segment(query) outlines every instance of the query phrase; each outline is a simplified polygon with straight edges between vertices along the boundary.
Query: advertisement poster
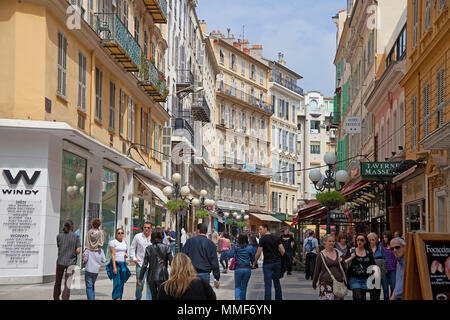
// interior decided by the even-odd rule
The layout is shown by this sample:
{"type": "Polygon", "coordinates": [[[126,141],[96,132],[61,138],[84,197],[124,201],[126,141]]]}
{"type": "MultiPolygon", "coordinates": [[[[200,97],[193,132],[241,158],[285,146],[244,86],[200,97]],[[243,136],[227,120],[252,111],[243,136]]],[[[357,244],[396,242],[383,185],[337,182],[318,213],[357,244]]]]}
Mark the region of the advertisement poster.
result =
{"type": "Polygon", "coordinates": [[[425,241],[425,251],[427,259],[427,263],[430,279],[432,292],[434,300],[450,300],[450,243],[446,241],[425,241]]]}

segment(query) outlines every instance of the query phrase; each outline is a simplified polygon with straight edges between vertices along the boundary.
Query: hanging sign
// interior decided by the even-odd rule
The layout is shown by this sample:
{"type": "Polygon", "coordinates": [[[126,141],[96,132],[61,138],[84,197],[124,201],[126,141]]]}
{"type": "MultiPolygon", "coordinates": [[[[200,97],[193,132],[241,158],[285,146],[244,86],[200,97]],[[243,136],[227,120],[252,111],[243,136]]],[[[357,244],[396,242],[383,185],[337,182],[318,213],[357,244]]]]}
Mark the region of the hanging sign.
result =
{"type": "Polygon", "coordinates": [[[361,117],[359,116],[347,116],[345,119],[345,130],[347,134],[350,134],[361,133],[361,117]]]}

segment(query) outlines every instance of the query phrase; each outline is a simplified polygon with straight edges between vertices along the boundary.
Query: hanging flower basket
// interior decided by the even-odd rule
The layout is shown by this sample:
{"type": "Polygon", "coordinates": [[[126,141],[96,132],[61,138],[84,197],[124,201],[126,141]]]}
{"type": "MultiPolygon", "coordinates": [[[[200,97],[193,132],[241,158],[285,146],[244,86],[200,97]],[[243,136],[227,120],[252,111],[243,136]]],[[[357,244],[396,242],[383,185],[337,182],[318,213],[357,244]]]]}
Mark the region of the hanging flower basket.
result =
{"type": "Polygon", "coordinates": [[[343,195],[336,191],[331,191],[333,192],[328,192],[320,193],[316,195],[316,200],[320,202],[320,204],[331,209],[334,209],[339,207],[340,206],[345,204],[345,198],[343,195]]]}
{"type": "Polygon", "coordinates": [[[196,213],[196,217],[199,219],[203,219],[208,217],[209,216],[209,212],[206,210],[198,210],[196,213]]]}
{"type": "Polygon", "coordinates": [[[168,210],[173,211],[178,211],[182,209],[186,209],[188,206],[189,205],[185,202],[183,201],[171,200],[167,202],[166,207],[168,210]]]}

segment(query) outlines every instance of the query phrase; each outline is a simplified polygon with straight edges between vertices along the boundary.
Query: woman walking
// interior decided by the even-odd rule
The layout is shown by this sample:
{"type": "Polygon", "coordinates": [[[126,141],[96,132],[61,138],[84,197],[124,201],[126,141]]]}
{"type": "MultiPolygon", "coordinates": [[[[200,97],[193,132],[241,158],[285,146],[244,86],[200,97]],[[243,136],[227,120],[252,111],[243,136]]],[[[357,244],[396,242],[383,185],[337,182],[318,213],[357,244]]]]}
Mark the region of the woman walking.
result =
{"type": "Polygon", "coordinates": [[[122,300],[124,286],[127,281],[131,275],[131,273],[127,266],[126,262],[128,246],[124,239],[124,229],[120,228],[116,230],[116,238],[109,242],[109,246],[111,253],[111,262],[106,266],[109,278],[113,280],[113,285],[112,300],[122,300]]]}
{"type": "Polygon", "coordinates": [[[96,218],[91,221],[92,228],[87,232],[86,239],[86,248],[83,254],[83,261],[85,264],[85,279],[87,299],[90,300],[95,300],[95,284],[101,265],[106,262],[105,255],[102,248],[103,247],[104,239],[103,231],[99,229],[101,223],[101,219],[96,218]]]}
{"type": "Polygon", "coordinates": [[[197,276],[195,269],[190,258],[185,253],[176,253],[171,264],[170,279],[164,282],[161,286],[158,292],[157,300],[216,300],[216,294],[210,285],[204,280],[197,276]]]}
{"type": "Polygon", "coordinates": [[[253,247],[249,245],[248,240],[248,235],[245,233],[241,233],[238,238],[238,242],[236,246],[228,253],[228,258],[232,258],[236,254],[234,277],[235,275],[235,300],[246,300],[246,295],[248,283],[251,276],[251,267],[254,261],[255,257],[255,253],[253,247]]]}
{"type": "Polygon", "coordinates": [[[340,232],[338,235],[336,245],[335,243],[335,248],[338,250],[339,256],[345,260],[349,258],[351,254],[350,253],[350,248],[347,243],[347,234],[343,232],[340,232]]]}
{"type": "Polygon", "coordinates": [[[316,259],[315,269],[312,284],[313,289],[317,290],[317,281],[319,284],[319,300],[342,300],[345,298],[335,296],[333,290],[333,278],[337,281],[344,283],[346,282],[345,273],[346,269],[346,265],[338,250],[334,248],[335,246],[335,237],[332,235],[326,235],[324,238],[325,249],[319,253],[316,259]]]}
{"type": "Polygon", "coordinates": [[[172,252],[169,246],[163,243],[164,236],[162,229],[158,227],[152,230],[151,239],[152,244],[146,248],[144,262],[141,268],[141,271],[139,277],[138,284],[142,287],[142,281],[148,268],[147,283],[149,283],[152,297],[157,297],[159,288],[163,282],[169,279],[168,264],[172,262],[173,257],[172,252]]]}
{"type": "MultiPolygon", "coordinates": [[[[379,241],[378,235],[372,232],[368,234],[368,238],[370,246],[370,251],[374,259],[376,264],[380,270],[380,286],[382,281],[386,274],[386,255],[383,247],[379,241]]],[[[379,288],[374,288],[371,292],[370,297],[371,295],[371,300],[380,300],[381,291],[381,287],[379,288]]]]}
{"type": "Polygon", "coordinates": [[[367,237],[365,233],[360,233],[356,235],[356,248],[352,248],[351,252],[351,256],[346,260],[346,264],[350,262],[350,266],[348,268],[349,284],[351,289],[353,293],[353,300],[366,300],[366,294],[369,290],[367,286],[367,280],[370,275],[366,272],[368,267],[375,264],[373,257],[368,248],[368,241],[367,237]]]}
{"type": "Polygon", "coordinates": [[[396,276],[397,260],[393,252],[393,250],[390,246],[390,242],[392,239],[392,235],[390,231],[385,231],[383,234],[383,240],[381,243],[384,249],[386,260],[386,275],[382,278],[383,296],[384,300],[389,300],[395,288],[396,276]],[[390,287],[390,292],[389,290],[390,287]]]}
{"type": "Polygon", "coordinates": [[[228,269],[228,254],[231,247],[230,236],[226,233],[225,232],[221,238],[220,238],[222,242],[222,249],[220,259],[220,263],[224,269],[223,272],[224,273],[226,274],[228,269]]]}

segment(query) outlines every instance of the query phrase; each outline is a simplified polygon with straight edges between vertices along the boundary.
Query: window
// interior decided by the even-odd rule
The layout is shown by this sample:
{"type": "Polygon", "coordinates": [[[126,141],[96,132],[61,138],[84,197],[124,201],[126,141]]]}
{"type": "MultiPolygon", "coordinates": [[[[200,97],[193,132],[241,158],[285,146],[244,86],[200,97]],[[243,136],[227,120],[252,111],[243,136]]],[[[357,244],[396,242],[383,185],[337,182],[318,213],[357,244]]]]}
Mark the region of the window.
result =
{"type": "Polygon", "coordinates": [[[224,49],[222,48],[220,48],[220,63],[223,64],[224,64],[224,55],[225,57],[224,49]]]}
{"type": "Polygon", "coordinates": [[[443,68],[438,71],[437,81],[438,85],[437,96],[437,105],[438,109],[437,113],[438,121],[438,125],[437,123],[438,128],[442,126],[443,125],[444,117],[443,108],[445,107],[443,106],[444,100],[444,70],[443,68]]]}
{"type": "Polygon", "coordinates": [[[121,89],[120,89],[120,97],[119,114],[120,112],[119,121],[119,133],[123,138],[124,124],[125,97],[123,90],[121,89]]]}
{"type": "Polygon", "coordinates": [[[128,9],[129,11],[128,4],[128,0],[124,0],[123,9],[123,17],[122,21],[126,29],[128,29],[128,9]]]}
{"type": "Polygon", "coordinates": [[[134,36],[135,40],[139,43],[139,34],[140,36],[139,27],[139,19],[136,15],[134,18],[134,36]]]}
{"type": "Polygon", "coordinates": [[[80,51],[79,53],[79,74],[78,95],[78,108],[83,111],[87,110],[86,109],[86,56],[84,56],[80,51]]]}
{"type": "Polygon", "coordinates": [[[147,122],[146,129],[146,144],[145,142],[146,147],[146,151],[149,155],[150,154],[150,150],[152,145],[151,134],[151,123],[150,114],[146,113],[146,124],[147,122]]]}
{"type": "Polygon", "coordinates": [[[109,128],[110,130],[114,130],[115,126],[114,121],[115,123],[115,86],[114,82],[111,81],[110,84],[110,95],[109,122],[109,128]]]}
{"type": "Polygon", "coordinates": [[[148,53],[148,33],[145,29],[144,32],[144,45],[143,43],[144,49],[144,54],[146,59],[148,59],[149,58],[148,53]]]}
{"type": "Polygon", "coordinates": [[[320,141],[311,141],[310,148],[310,153],[313,154],[320,154],[320,141]]]}
{"type": "Polygon", "coordinates": [[[127,139],[128,141],[132,141],[132,134],[133,130],[132,125],[132,116],[134,112],[131,110],[134,109],[134,102],[132,98],[130,97],[128,97],[128,101],[127,120],[127,139]]]}
{"type": "Polygon", "coordinates": [[[440,0],[440,10],[442,10],[444,8],[445,4],[445,0],[440,0]]]}
{"type": "MultiPolygon", "coordinates": [[[[94,0],[89,0],[88,5],[88,22],[91,27],[94,27],[94,0]]],[[[120,18],[120,15],[119,16],[120,18]]]]}
{"type": "Polygon", "coordinates": [[[245,100],[245,84],[243,83],[241,83],[241,100],[245,100]]]}
{"type": "Polygon", "coordinates": [[[423,96],[424,98],[424,133],[425,137],[428,136],[429,132],[429,83],[427,83],[424,88],[423,96]]]}
{"type": "Polygon", "coordinates": [[[296,106],[294,105],[292,105],[292,121],[295,125],[296,123],[296,106]]]}
{"type": "Polygon", "coordinates": [[[262,69],[260,69],[260,84],[263,84],[264,82],[264,70],[262,69]]]}
{"type": "Polygon", "coordinates": [[[289,120],[289,102],[286,101],[285,108],[285,118],[288,122],[289,120]]]}
{"type": "Polygon", "coordinates": [[[416,125],[417,127],[416,114],[416,97],[413,97],[412,104],[412,151],[415,151],[416,149],[417,138],[416,134],[417,130],[416,125]]]}
{"type": "Polygon", "coordinates": [[[146,125],[145,119],[145,115],[144,108],[141,108],[140,117],[140,140],[139,142],[141,150],[144,150],[145,144],[145,123],[146,125]]]}
{"type": "Polygon", "coordinates": [[[95,119],[99,121],[103,120],[102,119],[102,109],[101,111],[102,105],[102,71],[98,68],[96,68],[96,72],[95,81],[96,81],[95,85],[96,89],[95,106],[95,119]]]}
{"type": "Polygon", "coordinates": [[[275,113],[276,97],[277,96],[272,95],[271,98],[272,96],[271,101],[271,112],[274,113],[275,113]]]}
{"type": "Polygon", "coordinates": [[[230,52],[230,68],[234,69],[232,70],[237,70],[237,68],[236,55],[230,52]]]}
{"type": "Polygon", "coordinates": [[[413,48],[415,48],[417,44],[418,28],[418,0],[414,0],[414,23],[413,40],[413,48]]]}
{"type": "Polygon", "coordinates": [[[57,93],[62,96],[66,98],[66,75],[67,71],[66,67],[67,59],[67,48],[68,44],[66,38],[62,33],[58,32],[58,62],[57,66],[58,70],[57,87],[57,93]]]}
{"type": "Polygon", "coordinates": [[[251,79],[256,80],[256,69],[255,65],[251,64],[250,65],[250,77],[251,79]]]}
{"type": "Polygon", "coordinates": [[[311,134],[316,134],[320,133],[320,121],[313,120],[312,119],[310,123],[311,127],[311,134]]]}
{"type": "Polygon", "coordinates": [[[159,147],[159,143],[160,131],[159,123],[155,121],[153,121],[154,135],[154,148],[153,157],[157,159],[158,160],[160,159],[160,155],[159,151],[160,151],[159,147]]]}

